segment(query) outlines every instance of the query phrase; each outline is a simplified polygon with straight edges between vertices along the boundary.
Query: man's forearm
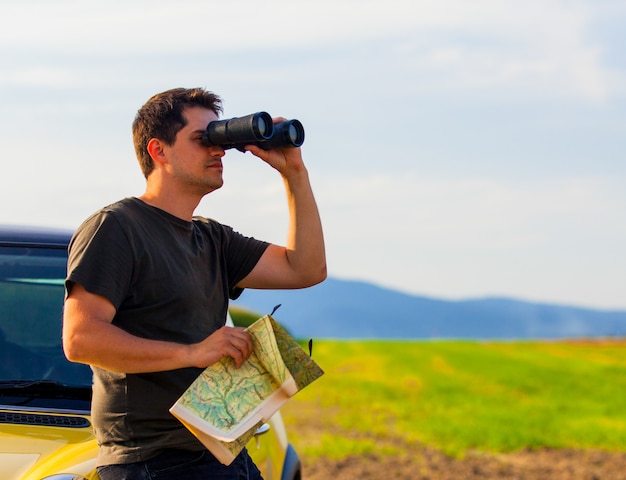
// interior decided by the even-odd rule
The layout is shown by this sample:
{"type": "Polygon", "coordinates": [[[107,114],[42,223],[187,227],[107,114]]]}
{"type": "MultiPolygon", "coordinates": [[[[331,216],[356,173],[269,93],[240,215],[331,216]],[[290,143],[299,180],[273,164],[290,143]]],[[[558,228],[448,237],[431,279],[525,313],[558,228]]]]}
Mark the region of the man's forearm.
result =
{"type": "Polygon", "coordinates": [[[72,361],[100,367],[110,371],[129,373],[145,373],[191,367],[203,368],[218,361],[224,356],[232,357],[238,367],[250,355],[252,344],[248,334],[241,327],[222,327],[199,343],[187,345],[171,342],[147,339],[135,336],[112,324],[115,308],[106,298],[89,293],[80,285],[76,283],[64,306],[63,335],[63,346],[67,358],[72,361]]]}
{"type": "MultiPolygon", "coordinates": [[[[110,371],[129,373],[143,373],[176,369],[190,365],[185,365],[185,359],[187,346],[174,343],[151,340],[137,337],[130,334],[109,323],[96,320],[81,320],[79,325],[70,328],[66,327],[64,333],[64,350],[69,360],[103,368],[110,371]]],[[[70,312],[66,312],[66,326],[71,323],[70,312]]],[[[71,306],[71,302],[66,302],[66,309],[71,306]]]]}
{"type": "Polygon", "coordinates": [[[287,258],[294,271],[301,275],[303,282],[309,285],[313,285],[322,281],[326,278],[326,262],[324,238],[320,215],[311,186],[307,170],[303,167],[300,171],[293,173],[288,177],[283,177],[285,184],[289,213],[289,225],[286,252],[287,258]]]}
{"type": "Polygon", "coordinates": [[[280,172],[285,184],[289,214],[288,238],[285,246],[270,245],[252,271],[237,285],[244,288],[279,289],[302,288],[318,284],[326,278],[326,263],[324,239],[319,211],[313,194],[307,170],[303,162],[300,148],[287,148],[267,151],[251,144],[247,149],[280,172]]]}

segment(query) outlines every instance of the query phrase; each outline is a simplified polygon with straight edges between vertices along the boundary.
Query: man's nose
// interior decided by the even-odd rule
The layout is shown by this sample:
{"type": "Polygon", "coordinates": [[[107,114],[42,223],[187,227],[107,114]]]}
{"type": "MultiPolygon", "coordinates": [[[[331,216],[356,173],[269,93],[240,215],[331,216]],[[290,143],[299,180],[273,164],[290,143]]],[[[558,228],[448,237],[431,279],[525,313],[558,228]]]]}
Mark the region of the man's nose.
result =
{"type": "Polygon", "coordinates": [[[224,148],[218,145],[209,145],[208,148],[210,155],[215,157],[219,155],[220,158],[224,156],[226,152],[225,152],[224,148]]]}

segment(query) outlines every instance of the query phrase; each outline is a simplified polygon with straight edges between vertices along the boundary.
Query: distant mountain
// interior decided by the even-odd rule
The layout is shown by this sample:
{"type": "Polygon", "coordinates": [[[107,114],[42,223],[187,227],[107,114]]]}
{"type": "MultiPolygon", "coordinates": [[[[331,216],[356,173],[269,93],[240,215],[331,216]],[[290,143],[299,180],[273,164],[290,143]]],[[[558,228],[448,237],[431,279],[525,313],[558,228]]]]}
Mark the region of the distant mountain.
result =
{"type": "Polygon", "coordinates": [[[270,313],[275,305],[282,304],[274,317],[285,325],[296,338],[342,338],[416,339],[437,338],[480,339],[513,339],[626,336],[626,311],[606,311],[527,302],[503,298],[491,298],[457,301],[448,301],[407,294],[359,281],[347,281],[330,278],[321,284],[305,290],[246,290],[234,304],[262,314],[270,313]]]}

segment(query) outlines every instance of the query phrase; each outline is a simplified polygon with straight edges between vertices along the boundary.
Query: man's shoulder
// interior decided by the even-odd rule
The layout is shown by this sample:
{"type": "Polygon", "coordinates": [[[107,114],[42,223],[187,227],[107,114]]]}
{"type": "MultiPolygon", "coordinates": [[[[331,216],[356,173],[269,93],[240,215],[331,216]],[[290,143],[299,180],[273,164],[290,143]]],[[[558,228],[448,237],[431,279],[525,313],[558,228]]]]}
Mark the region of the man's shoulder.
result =
{"type": "Polygon", "coordinates": [[[120,213],[122,214],[136,211],[141,209],[141,201],[134,197],[127,197],[101,208],[97,213],[120,213]]]}
{"type": "Polygon", "coordinates": [[[193,222],[200,225],[208,225],[214,223],[220,223],[215,220],[211,218],[202,216],[195,215],[192,219],[193,222]]]}
{"type": "Polygon", "coordinates": [[[198,216],[197,215],[192,218],[192,224],[194,228],[204,234],[208,234],[212,236],[219,235],[230,235],[232,232],[232,228],[210,217],[198,216]]]}
{"type": "Polygon", "coordinates": [[[99,232],[119,229],[120,225],[124,225],[132,222],[133,217],[137,216],[135,212],[140,208],[132,198],[126,198],[101,208],[93,213],[87,218],[83,222],[75,232],[74,236],[91,236],[99,232]]]}
{"type": "Polygon", "coordinates": [[[87,217],[86,222],[97,218],[106,217],[112,215],[121,215],[130,214],[140,208],[138,200],[132,197],[128,197],[102,207],[87,217]]]}

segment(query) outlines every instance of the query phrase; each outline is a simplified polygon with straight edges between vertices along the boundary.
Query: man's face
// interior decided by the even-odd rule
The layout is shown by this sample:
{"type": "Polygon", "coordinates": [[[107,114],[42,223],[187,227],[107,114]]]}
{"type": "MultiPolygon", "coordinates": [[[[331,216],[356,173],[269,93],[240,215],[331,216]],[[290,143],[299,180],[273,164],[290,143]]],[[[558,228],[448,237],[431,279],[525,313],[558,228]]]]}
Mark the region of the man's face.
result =
{"type": "Polygon", "coordinates": [[[194,106],[186,108],[183,113],[188,123],[177,133],[174,143],[170,146],[165,146],[164,151],[167,157],[169,170],[173,179],[186,191],[203,195],[221,187],[223,183],[222,175],[223,171],[222,158],[226,152],[220,147],[216,146],[208,147],[202,144],[202,135],[209,123],[218,119],[217,115],[209,109],[194,106]]]}

